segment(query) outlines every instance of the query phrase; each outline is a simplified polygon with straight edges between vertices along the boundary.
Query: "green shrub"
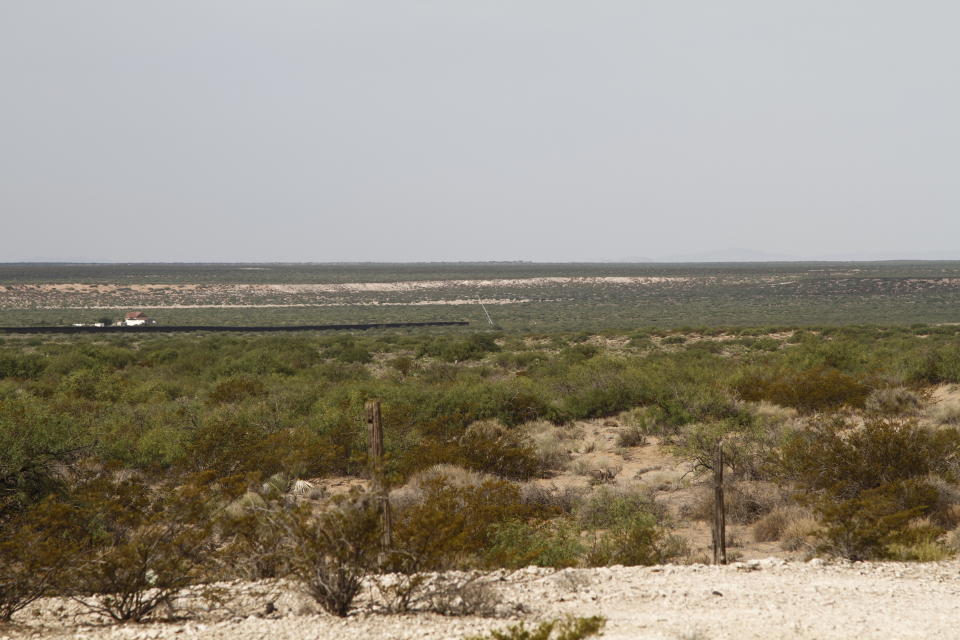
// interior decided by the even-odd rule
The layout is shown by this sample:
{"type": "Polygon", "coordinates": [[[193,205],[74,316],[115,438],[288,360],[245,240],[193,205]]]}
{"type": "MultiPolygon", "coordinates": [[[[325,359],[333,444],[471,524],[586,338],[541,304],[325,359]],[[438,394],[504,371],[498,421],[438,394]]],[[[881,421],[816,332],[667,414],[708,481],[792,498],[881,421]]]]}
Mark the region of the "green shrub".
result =
{"type": "Polygon", "coordinates": [[[686,554],[689,550],[680,538],[668,535],[658,523],[656,517],[648,513],[640,513],[617,522],[609,528],[596,536],[591,547],[587,552],[585,560],[589,566],[607,566],[617,564],[629,566],[662,564],[673,558],[686,554]]]}
{"type": "Polygon", "coordinates": [[[0,352],[0,378],[37,379],[44,371],[46,366],[46,362],[43,357],[38,354],[0,352]]]}
{"type": "Polygon", "coordinates": [[[58,470],[84,452],[89,441],[84,435],[78,416],[62,410],[54,403],[25,393],[0,399],[0,519],[6,510],[20,508],[44,497],[61,485],[58,470]]]}
{"type": "Polygon", "coordinates": [[[577,510],[577,518],[582,527],[590,529],[609,529],[629,520],[639,514],[652,516],[655,521],[664,516],[664,508],[656,502],[651,492],[645,489],[626,489],[601,487],[596,489],[582,501],[577,510]]]}
{"type": "Polygon", "coordinates": [[[951,475],[954,457],[960,446],[960,433],[955,429],[928,430],[914,422],[903,422],[882,418],[870,418],[860,428],[837,419],[816,422],[807,429],[790,433],[782,448],[777,463],[783,477],[796,481],[807,491],[821,492],[826,491],[841,499],[851,499],[866,490],[878,488],[887,484],[937,473],[951,475]]]}
{"type": "Polygon", "coordinates": [[[494,538],[496,525],[512,521],[524,521],[537,514],[522,502],[519,488],[508,482],[500,480],[485,480],[478,485],[456,486],[441,476],[426,477],[420,486],[420,499],[404,508],[398,508],[394,517],[394,544],[402,561],[394,568],[408,573],[429,570],[443,570],[474,565],[491,544],[494,538]]]}
{"type": "Polygon", "coordinates": [[[480,422],[472,424],[458,441],[458,450],[465,467],[511,479],[525,480],[542,472],[540,460],[531,440],[521,431],[508,429],[492,422],[480,422]]]}
{"type": "Polygon", "coordinates": [[[249,398],[263,397],[267,392],[266,386],[261,379],[247,375],[240,375],[231,377],[217,382],[209,395],[210,401],[217,404],[236,403],[249,398]]]}
{"type": "Polygon", "coordinates": [[[357,363],[364,364],[372,361],[372,355],[365,344],[359,343],[352,339],[343,339],[334,343],[324,351],[324,356],[345,363],[357,363]]]}
{"type": "Polygon", "coordinates": [[[857,379],[834,368],[828,367],[818,367],[797,372],[783,372],[779,374],[757,374],[747,375],[736,384],[736,389],[742,399],[755,402],[765,400],[781,406],[793,407],[801,411],[810,412],[838,408],[842,406],[863,407],[869,391],[868,387],[857,379]]]}
{"type": "Polygon", "coordinates": [[[914,480],[902,480],[885,484],[880,487],[863,491],[853,498],[837,501],[832,497],[825,497],[817,501],[814,508],[825,527],[820,534],[819,551],[853,560],[883,559],[903,556],[905,549],[934,542],[944,531],[934,526],[909,526],[912,521],[928,513],[937,501],[937,490],[925,482],[914,480]]]}
{"type": "Polygon", "coordinates": [[[780,463],[782,472],[799,483],[806,500],[813,508],[823,526],[819,534],[819,549],[824,552],[853,559],[892,558],[894,548],[902,549],[934,540],[942,531],[934,526],[918,527],[913,523],[917,518],[931,514],[941,502],[939,491],[926,480],[933,474],[952,474],[953,460],[960,445],[960,433],[953,429],[928,430],[912,422],[900,422],[882,418],[872,418],[861,427],[851,426],[840,420],[815,424],[812,428],[792,434],[782,449],[780,463]]]}
{"type": "Polygon", "coordinates": [[[0,622],[9,622],[14,614],[41,597],[55,594],[64,581],[63,577],[69,566],[77,562],[79,555],[77,546],[65,533],[65,524],[73,516],[68,506],[49,498],[4,521],[0,534],[0,622]]]}
{"type": "Polygon", "coordinates": [[[487,567],[517,569],[532,565],[544,567],[562,568],[578,566],[586,548],[580,539],[579,532],[574,523],[568,520],[557,520],[531,523],[515,520],[494,524],[492,528],[491,545],[484,553],[484,563],[487,567]]]}
{"type": "Polygon", "coordinates": [[[487,333],[475,333],[464,339],[456,340],[445,338],[440,338],[421,344],[416,357],[432,356],[448,362],[459,362],[480,359],[489,354],[501,350],[497,344],[495,335],[487,333]]]}
{"type": "Polygon", "coordinates": [[[158,490],[131,478],[116,482],[105,478],[88,483],[70,496],[75,508],[73,527],[77,530],[85,547],[85,559],[70,570],[70,595],[89,609],[118,622],[139,622],[151,616],[161,604],[171,606],[175,593],[199,579],[201,564],[206,558],[211,531],[209,487],[201,483],[188,485],[172,490],[158,490]]]}

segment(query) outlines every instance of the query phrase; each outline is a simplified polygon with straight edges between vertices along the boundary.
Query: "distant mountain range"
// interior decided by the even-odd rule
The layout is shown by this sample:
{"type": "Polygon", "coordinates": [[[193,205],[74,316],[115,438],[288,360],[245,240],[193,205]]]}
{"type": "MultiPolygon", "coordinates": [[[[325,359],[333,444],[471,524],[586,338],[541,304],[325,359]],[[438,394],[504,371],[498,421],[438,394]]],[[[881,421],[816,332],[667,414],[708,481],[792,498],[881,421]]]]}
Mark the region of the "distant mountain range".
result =
{"type": "Polygon", "coordinates": [[[827,262],[869,261],[922,260],[960,260],[960,251],[898,252],[859,252],[810,255],[806,256],[776,253],[738,248],[725,249],[681,254],[669,254],[657,257],[634,257],[624,258],[622,262],[686,263],[707,262],[795,262],[804,261],[827,262]]]}
{"type": "MultiPolygon", "coordinates": [[[[463,262],[468,263],[504,263],[569,262],[668,263],[757,262],[802,262],[909,261],[943,261],[960,260],[960,250],[904,252],[891,251],[836,253],[808,255],[789,254],[741,248],[730,248],[698,252],[669,254],[657,256],[632,256],[609,260],[577,260],[535,261],[525,260],[503,261],[466,260],[462,261],[436,261],[443,263],[463,262]]],[[[186,264],[254,264],[260,263],[319,264],[313,261],[249,261],[235,260],[229,261],[143,260],[99,259],[76,257],[32,257],[21,259],[0,258],[0,263],[108,264],[127,263],[186,264]]],[[[421,261],[337,261],[325,264],[415,263],[421,261]]]]}

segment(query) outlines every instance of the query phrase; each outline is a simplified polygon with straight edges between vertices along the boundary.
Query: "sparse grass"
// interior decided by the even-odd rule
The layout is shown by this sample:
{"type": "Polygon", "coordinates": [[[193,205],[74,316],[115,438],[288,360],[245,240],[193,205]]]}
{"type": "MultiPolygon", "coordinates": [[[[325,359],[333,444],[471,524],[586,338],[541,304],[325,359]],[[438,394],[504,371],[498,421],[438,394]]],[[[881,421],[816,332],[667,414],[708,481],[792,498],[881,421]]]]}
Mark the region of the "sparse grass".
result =
{"type": "Polygon", "coordinates": [[[581,640],[599,634],[602,630],[606,621],[603,617],[598,616],[586,617],[571,617],[542,622],[533,627],[529,628],[522,622],[502,630],[495,630],[486,635],[480,636],[470,636],[464,640],[581,640]]]}

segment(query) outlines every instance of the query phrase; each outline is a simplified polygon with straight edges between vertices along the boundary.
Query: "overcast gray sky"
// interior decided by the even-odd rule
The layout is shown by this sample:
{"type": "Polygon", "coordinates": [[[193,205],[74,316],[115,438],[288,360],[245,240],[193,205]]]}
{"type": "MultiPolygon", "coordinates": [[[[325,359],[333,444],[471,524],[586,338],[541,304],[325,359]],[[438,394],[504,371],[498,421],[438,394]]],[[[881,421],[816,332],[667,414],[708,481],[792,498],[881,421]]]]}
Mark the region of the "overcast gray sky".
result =
{"type": "Polygon", "coordinates": [[[960,2],[925,0],[528,1],[524,0],[303,0],[0,0],[0,262],[38,257],[159,261],[526,260],[571,261],[673,256],[742,248],[795,257],[960,257],[960,2]]]}

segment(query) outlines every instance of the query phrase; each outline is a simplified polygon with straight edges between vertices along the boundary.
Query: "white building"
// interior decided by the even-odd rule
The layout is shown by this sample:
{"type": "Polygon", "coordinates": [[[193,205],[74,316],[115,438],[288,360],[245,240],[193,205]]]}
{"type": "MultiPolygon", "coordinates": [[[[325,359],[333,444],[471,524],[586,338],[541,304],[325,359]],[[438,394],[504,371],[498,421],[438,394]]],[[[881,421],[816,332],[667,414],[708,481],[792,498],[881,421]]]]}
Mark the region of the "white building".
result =
{"type": "Polygon", "coordinates": [[[142,312],[130,312],[126,314],[122,324],[126,326],[136,326],[148,324],[157,324],[154,320],[150,319],[147,315],[142,312]]]}

